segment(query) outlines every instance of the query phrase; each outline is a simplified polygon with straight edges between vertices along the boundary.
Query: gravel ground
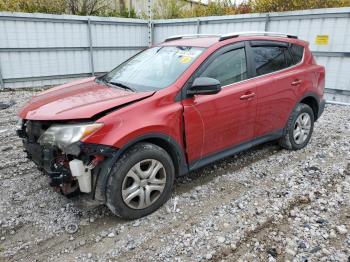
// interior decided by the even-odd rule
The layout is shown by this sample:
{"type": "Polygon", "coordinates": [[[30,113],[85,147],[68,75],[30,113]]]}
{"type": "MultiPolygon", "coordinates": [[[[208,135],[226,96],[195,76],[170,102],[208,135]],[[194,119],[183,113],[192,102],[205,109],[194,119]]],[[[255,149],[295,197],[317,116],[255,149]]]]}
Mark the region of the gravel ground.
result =
{"type": "Polygon", "coordinates": [[[55,260],[66,261],[151,261],[205,261],[350,261],[350,107],[328,105],[322,117],[315,125],[315,130],[311,142],[305,149],[294,152],[280,149],[276,143],[265,144],[201,169],[177,180],[172,197],[161,209],[149,216],[135,221],[124,221],[115,217],[104,207],[92,208],[82,204],[84,199],[68,199],[52,191],[47,180],[24,155],[20,140],[14,133],[17,119],[15,114],[19,107],[35,93],[27,91],[0,92],[0,103],[13,99],[17,103],[10,108],[0,111],[0,160],[0,260],[13,261],[55,260]],[[68,233],[75,223],[79,230],[72,234],[68,233]]]}

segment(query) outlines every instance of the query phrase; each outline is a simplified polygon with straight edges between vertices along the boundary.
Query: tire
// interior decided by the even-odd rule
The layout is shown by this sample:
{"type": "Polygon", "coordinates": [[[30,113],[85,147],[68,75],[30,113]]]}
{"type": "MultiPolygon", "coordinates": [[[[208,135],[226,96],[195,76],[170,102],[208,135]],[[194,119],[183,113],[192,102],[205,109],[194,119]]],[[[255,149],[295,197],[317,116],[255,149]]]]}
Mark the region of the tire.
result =
{"type": "Polygon", "coordinates": [[[287,124],[285,128],[283,137],[279,141],[280,146],[286,149],[291,150],[298,150],[304,148],[308,143],[310,139],[313,132],[314,122],[314,115],[313,111],[310,106],[305,104],[301,103],[296,106],[296,107],[291,114],[288,120],[287,124]],[[305,125],[307,117],[309,120],[309,124],[305,125]],[[300,136],[297,136],[298,130],[302,131],[301,132],[300,136]],[[306,134],[307,131],[307,136],[306,134]],[[299,125],[299,129],[298,128],[299,125]]]}
{"type": "Polygon", "coordinates": [[[108,179],[106,191],[106,203],[109,209],[117,216],[126,219],[136,219],[147,215],[153,212],[163,205],[170,197],[175,175],[175,169],[171,158],[167,152],[159,146],[149,143],[139,143],[132,147],[122,155],[112,168],[111,173],[108,179]]]}

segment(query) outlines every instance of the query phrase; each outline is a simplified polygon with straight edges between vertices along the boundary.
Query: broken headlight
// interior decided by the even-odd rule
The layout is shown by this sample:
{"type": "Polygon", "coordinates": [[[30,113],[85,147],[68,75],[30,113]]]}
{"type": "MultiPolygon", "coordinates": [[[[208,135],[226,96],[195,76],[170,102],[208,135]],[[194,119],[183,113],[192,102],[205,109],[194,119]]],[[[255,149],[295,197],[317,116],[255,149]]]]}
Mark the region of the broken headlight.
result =
{"type": "Polygon", "coordinates": [[[71,147],[72,145],[101,128],[104,125],[101,123],[93,123],[89,124],[74,124],[54,125],[50,126],[40,137],[37,141],[42,145],[49,145],[56,146],[66,153],[71,154],[77,154],[77,148],[71,147]]]}

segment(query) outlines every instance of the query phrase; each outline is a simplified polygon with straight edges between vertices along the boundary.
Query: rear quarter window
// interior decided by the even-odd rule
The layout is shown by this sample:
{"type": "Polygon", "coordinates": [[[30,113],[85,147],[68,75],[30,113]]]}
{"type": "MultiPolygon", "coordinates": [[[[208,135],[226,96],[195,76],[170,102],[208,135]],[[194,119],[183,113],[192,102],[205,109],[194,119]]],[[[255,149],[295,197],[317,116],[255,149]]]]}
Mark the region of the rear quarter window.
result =
{"type": "Polygon", "coordinates": [[[291,52],[293,57],[293,60],[294,64],[297,64],[301,62],[303,58],[304,51],[304,47],[296,44],[292,44],[291,48],[291,52]]]}

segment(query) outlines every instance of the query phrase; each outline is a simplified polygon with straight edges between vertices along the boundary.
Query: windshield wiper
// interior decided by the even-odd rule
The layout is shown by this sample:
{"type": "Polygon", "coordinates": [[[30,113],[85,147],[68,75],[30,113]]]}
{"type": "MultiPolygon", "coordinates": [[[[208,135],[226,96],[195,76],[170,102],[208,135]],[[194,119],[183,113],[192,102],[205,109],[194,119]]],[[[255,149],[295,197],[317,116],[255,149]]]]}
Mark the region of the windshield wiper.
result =
{"type": "Polygon", "coordinates": [[[126,85],[119,82],[106,81],[107,83],[112,85],[115,86],[121,87],[121,88],[135,92],[136,90],[126,85]]]}
{"type": "Polygon", "coordinates": [[[136,90],[126,85],[119,82],[108,81],[104,78],[98,78],[97,77],[96,82],[100,83],[101,82],[105,84],[110,86],[114,86],[121,87],[121,88],[135,92],[136,92],[136,90]]]}
{"type": "Polygon", "coordinates": [[[103,78],[97,78],[94,80],[98,83],[102,83],[100,82],[105,83],[106,83],[105,79],[103,78]]]}

